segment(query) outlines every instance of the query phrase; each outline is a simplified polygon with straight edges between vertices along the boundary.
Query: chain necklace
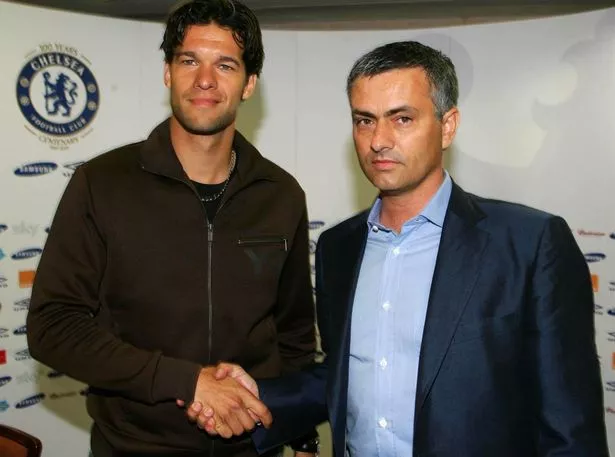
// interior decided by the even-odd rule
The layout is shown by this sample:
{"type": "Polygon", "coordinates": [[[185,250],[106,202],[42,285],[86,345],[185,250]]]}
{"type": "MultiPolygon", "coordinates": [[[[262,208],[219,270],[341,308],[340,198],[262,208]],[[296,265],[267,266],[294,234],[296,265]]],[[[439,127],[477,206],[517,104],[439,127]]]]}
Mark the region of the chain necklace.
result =
{"type": "Polygon", "coordinates": [[[221,190],[215,194],[210,196],[200,198],[202,202],[211,202],[216,200],[221,197],[224,193],[227,187],[229,182],[236,163],[236,154],[234,150],[232,150],[231,161],[230,159],[229,170],[228,175],[221,190]]]}

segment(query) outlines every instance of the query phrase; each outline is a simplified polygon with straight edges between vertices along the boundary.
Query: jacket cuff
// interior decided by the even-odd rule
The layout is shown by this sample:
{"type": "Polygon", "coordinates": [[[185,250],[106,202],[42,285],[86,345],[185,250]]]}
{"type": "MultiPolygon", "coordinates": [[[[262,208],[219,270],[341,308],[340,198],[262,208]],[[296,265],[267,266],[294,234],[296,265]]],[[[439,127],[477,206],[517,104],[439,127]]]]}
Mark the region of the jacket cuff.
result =
{"type": "Polygon", "coordinates": [[[184,360],[169,357],[161,356],[159,360],[152,388],[152,398],[153,402],[167,401],[180,399],[186,402],[191,402],[194,397],[198,376],[202,367],[196,363],[184,360]]]}

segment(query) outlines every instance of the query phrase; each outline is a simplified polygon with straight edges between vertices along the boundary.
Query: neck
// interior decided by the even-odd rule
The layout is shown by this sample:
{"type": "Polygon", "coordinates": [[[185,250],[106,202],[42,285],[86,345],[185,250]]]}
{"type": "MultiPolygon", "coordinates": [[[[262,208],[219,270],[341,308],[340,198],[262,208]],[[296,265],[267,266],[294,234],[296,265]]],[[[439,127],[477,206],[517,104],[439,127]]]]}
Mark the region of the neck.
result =
{"type": "Polygon", "coordinates": [[[388,193],[381,193],[381,198],[380,221],[383,225],[399,233],[404,223],[409,220],[417,216],[429,202],[437,192],[444,180],[444,169],[438,169],[415,187],[404,192],[387,194],[388,193]]]}
{"type": "Polygon", "coordinates": [[[235,129],[234,124],[219,133],[208,135],[197,135],[187,132],[173,116],[170,123],[170,135],[173,148],[187,176],[194,181],[206,184],[217,184],[225,181],[228,177],[230,160],[235,129]]]}

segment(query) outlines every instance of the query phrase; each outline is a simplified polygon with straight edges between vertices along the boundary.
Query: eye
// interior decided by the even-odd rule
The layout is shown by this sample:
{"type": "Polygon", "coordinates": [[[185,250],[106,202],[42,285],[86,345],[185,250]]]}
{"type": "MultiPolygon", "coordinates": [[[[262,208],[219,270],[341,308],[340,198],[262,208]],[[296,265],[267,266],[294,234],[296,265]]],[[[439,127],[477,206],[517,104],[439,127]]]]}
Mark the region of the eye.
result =
{"type": "Polygon", "coordinates": [[[180,60],[180,64],[183,65],[196,65],[196,63],[197,63],[195,59],[187,58],[183,58],[180,60]]]}
{"type": "Polygon", "coordinates": [[[397,118],[396,121],[401,124],[408,124],[412,122],[412,118],[411,118],[407,116],[401,116],[397,118]]]}
{"type": "Polygon", "coordinates": [[[366,126],[371,124],[372,122],[372,120],[367,118],[355,118],[353,121],[356,126],[366,126]]]}
{"type": "Polygon", "coordinates": [[[224,71],[233,71],[236,69],[232,66],[227,64],[219,64],[219,68],[224,71]]]}

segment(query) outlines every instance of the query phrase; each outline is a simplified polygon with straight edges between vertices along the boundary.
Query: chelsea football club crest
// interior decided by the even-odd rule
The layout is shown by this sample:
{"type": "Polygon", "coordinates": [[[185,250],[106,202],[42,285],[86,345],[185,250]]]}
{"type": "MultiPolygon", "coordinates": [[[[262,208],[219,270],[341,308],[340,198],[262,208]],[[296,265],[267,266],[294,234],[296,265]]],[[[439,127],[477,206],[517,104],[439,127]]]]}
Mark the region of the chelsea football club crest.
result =
{"type": "Polygon", "coordinates": [[[45,44],[40,46],[38,51],[30,57],[19,73],[16,92],[18,104],[23,115],[28,122],[27,128],[43,142],[48,144],[52,149],[66,149],[91,131],[91,125],[99,108],[100,98],[99,88],[93,73],[88,66],[89,61],[74,48],[57,44],[45,44]]]}

